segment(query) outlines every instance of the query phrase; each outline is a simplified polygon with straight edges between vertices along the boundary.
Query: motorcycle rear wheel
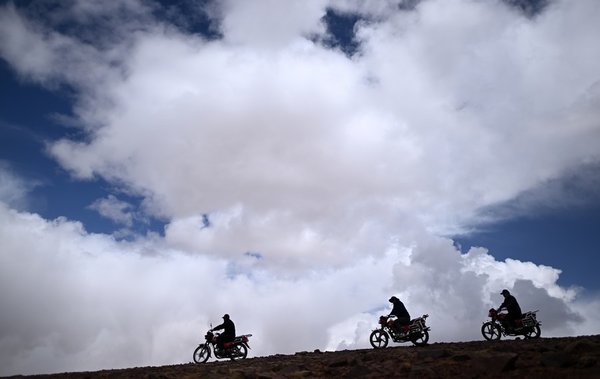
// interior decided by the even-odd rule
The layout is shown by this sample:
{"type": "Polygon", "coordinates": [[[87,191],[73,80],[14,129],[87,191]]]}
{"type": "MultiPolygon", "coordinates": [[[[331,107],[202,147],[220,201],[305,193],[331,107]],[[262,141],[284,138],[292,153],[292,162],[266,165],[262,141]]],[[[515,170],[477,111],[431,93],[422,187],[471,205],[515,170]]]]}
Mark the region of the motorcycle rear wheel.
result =
{"type": "Polygon", "coordinates": [[[247,356],[248,351],[245,345],[241,344],[237,345],[232,348],[234,350],[230,359],[232,360],[245,359],[247,356]]]}
{"type": "Polygon", "coordinates": [[[422,346],[427,345],[429,338],[429,334],[427,330],[424,330],[418,334],[414,335],[416,336],[411,336],[411,342],[416,346],[422,346]]]}
{"type": "Polygon", "coordinates": [[[371,333],[370,338],[370,343],[372,347],[378,349],[387,347],[389,339],[388,335],[381,330],[375,330],[371,333]]]}
{"type": "Polygon", "coordinates": [[[494,340],[499,340],[501,337],[501,331],[499,326],[494,323],[490,322],[487,322],[482,325],[481,332],[484,338],[489,341],[494,340]]]}
{"type": "Polygon", "coordinates": [[[531,339],[535,339],[540,337],[541,333],[541,330],[539,326],[540,325],[536,325],[530,329],[525,335],[525,338],[531,339]]]}
{"type": "Polygon", "coordinates": [[[203,344],[198,346],[195,350],[193,354],[193,359],[195,363],[205,363],[210,357],[210,348],[205,344],[203,344]]]}

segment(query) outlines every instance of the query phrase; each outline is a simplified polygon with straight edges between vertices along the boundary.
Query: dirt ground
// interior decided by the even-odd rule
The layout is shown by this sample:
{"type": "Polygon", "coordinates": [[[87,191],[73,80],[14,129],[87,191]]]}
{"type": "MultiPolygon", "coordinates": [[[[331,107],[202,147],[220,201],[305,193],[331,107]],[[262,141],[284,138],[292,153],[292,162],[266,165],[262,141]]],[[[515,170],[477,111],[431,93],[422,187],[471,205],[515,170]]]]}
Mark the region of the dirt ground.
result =
{"type": "Polygon", "coordinates": [[[377,350],[373,349],[351,350],[332,352],[299,352],[293,355],[279,355],[251,358],[241,361],[210,361],[204,364],[185,364],[155,367],[141,367],[122,369],[29,376],[15,376],[21,378],[55,379],[60,378],[76,379],[133,378],[166,379],[171,378],[254,378],[258,379],[293,378],[380,378],[387,377],[410,378],[553,378],[600,378],[600,335],[560,338],[542,338],[535,340],[478,341],[457,343],[435,343],[422,347],[403,345],[377,350]]]}

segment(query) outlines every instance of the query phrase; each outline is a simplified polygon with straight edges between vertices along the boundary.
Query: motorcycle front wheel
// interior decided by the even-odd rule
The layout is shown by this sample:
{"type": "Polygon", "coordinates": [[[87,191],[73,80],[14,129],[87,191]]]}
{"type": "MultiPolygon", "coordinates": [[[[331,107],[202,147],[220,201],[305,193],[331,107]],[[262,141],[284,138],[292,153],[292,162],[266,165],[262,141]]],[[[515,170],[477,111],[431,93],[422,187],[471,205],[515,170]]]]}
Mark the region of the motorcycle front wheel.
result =
{"type": "Polygon", "coordinates": [[[541,334],[541,330],[539,326],[540,325],[535,325],[534,327],[530,328],[530,330],[525,334],[525,338],[532,339],[539,338],[541,334]]]}
{"type": "Polygon", "coordinates": [[[210,348],[206,345],[208,344],[203,344],[198,346],[195,350],[193,355],[193,359],[195,363],[205,363],[210,357],[210,348]]]}
{"type": "Polygon", "coordinates": [[[423,331],[417,334],[414,335],[416,336],[411,336],[411,342],[416,346],[423,346],[427,344],[429,339],[429,334],[427,330],[423,330],[423,331]]]}
{"type": "Polygon", "coordinates": [[[233,347],[233,351],[230,359],[233,360],[241,359],[245,359],[247,356],[248,351],[246,346],[242,344],[240,344],[233,347]]]}
{"type": "Polygon", "coordinates": [[[376,330],[371,333],[370,338],[370,343],[372,347],[377,349],[380,348],[385,348],[388,344],[389,338],[387,334],[381,330],[376,330]]]}
{"type": "Polygon", "coordinates": [[[482,325],[481,332],[484,338],[489,341],[494,340],[499,340],[501,336],[501,331],[499,326],[494,323],[490,322],[487,322],[482,325]]]}

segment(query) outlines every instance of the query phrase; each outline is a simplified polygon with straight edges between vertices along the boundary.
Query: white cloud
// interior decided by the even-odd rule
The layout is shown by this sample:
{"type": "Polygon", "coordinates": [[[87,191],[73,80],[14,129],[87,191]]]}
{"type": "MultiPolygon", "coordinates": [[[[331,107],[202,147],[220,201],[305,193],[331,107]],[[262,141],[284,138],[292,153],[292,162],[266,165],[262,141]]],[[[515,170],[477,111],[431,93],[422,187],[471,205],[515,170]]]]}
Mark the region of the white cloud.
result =
{"type": "MultiPolygon", "coordinates": [[[[369,7],[368,13],[386,16],[357,27],[362,53],[351,58],[303,38],[308,33],[326,33],[321,22],[327,3],[295,1],[290,9],[279,2],[230,2],[222,10],[223,40],[211,41],[181,33],[153,21],[113,45],[100,49],[54,31],[44,30],[9,5],[0,9],[0,55],[23,74],[45,82],[54,80],[70,82],[78,91],[77,113],[89,133],[87,142],[59,140],[49,149],[60,164],[78,178],[100,176],[144,197],[144,210],[168,220],[164,238],[150,236],[119,243],[110,236],[87,234],[81,224],[61,219],[50,221],[1,207],[2,300],[9,304],[0,324],[1,366],[6,373],[38,372],[188,361],[207,324],[228,311],[242,332],[253,332],[253,352],[259,355],[308,349],[366,346],[368,333],[392,292],[403,298],[413,316],[429,312],[433,341],[476,339],[488,308],[501,302],[498,292],[506,286],[519,295],[524,309],[540,305],[545,336],[593,330],[600,320],[581,312],[598,306],[595,297],[580,299],[577,291],[556,285],[560,270],[514,259],[499,262],[482,247],[462,256],[442,234],[477,222],[478,210],[513,198],[578,166],[599,161],[598,74],[598,8],[594,1],[558,1],[532,20],[497,2],[430,0],[409,11],[384,11],[369,7]]],[[[124,205],[111,198],[103,213],[128,223],[124,205]]],[[[368,11],[348,1],[345,9],[368,11]]]]}
{"type": "Polygon", "coordinates": [[[7,204],[16,209],[27,209],[30,201],[29,196],[30,191],[38,184],[35,181],[27,180],[16,174],[8,162],[0,160],[0,202],[7,204]]]}
{"type": "Polygon", "coordinates": [[[598,141],[597,109],[588,105],[597,101],[597,69],[591,64],[598,49],[584,38],[575,51],[567,41],[591,34],[589,25],[580,26],[577,13],[594,13],[583,6],[554,6],[533,22],[493,3],[441,2],[424,2],[415,12],[401,12],[379,23],[361,26],[363,55],[355,61],[299,38],[277,49],[255,51],[252,41],[233,46],[220,42],[207,43],[192,37],[154,30],[138,40],[127,61],[128,76],[122,81],[108,81],[100,93],[109,94],[110,108],[91,102],[81,109],[82,116],[104,125],[89,145],[63,141],[52,146],[55,156],[78,176],[100,175],[123,181],[148,194],[160,212],[172,217],[187,217],[231,208],[242,202],[245,210],[255,209],[260,213],[282,208],[299,218],[296,223],[313,222],[300,214],[327,203],[333,212],[346,213],[348,205],[371,201],[420,217],[431,229],[450,232],[469,220],[479,208],[506,201],[526,190],[558,176],[585,161],[597,159],[598,141]],[[558,58],[570,60],[578,75],[566,74],[558,58]],[[553,38],[562,29],[569,37],[553,38]]]}
{"type": "Polygon", "coordinates": [[[324,32],[324,26],[319,20],[325,15],[327,0],[316,0],[308,2],[300,0],[292,0],[284,2],[273,0],[254,0],[241,2],[233,0],[224,1],[223,10],[222,31],[226,40],[234,44],[251,45],[255,47],[272,48],[282,48],[301,37],[313,34],[320,34],[324,32]]]}
{"type": "Polygon", "coordinates": [[[40,39],[40,35],[36,33],[33,26],[16,11],[14,5],[8,4],[2,8],[2,12],[0,12],[0,51],[3,58],[24,74],[35,77],[47,77],[48,68],[51,64],[52,58],[55,54],[53,51],[53,46],[40,39]],[[30,54],[22,54],[25,50],[30,54]]]}
{"type": "Polygon", "coordinates": [[[88,208],[95,210],[101,215],[115,222],[128,227],[132,227],[134,218],[133,207],[130,203],[120,200],[113,195],[107,195],[109,197],[95,200],[88,208]]]}
{"type": "Polygon", "coordinates": [[[432,342],[480,339],[479,327],[489,307],[501,303],[500,288],[508,287],[517,295],[524,309],[539,307],[545,336],[587,332],[600,324],[594,313],[580,313],[596,303],[553,294],[557,287],[552,269],[519,261],[499,262],[484,251],[462,255],[453,248],[450,240],[423,235],[414,247],[390,250],[380,258],[365,257],[338,270],[326,267],[296,275],[271,270],[266,260],[242,254],[224,259],[169,249],[162,239],[152,236],[129,242],[118,242],[109,236],[86,233],[81,224],[63,219],[47,221],[34,214],[19,213],[0,203],[0,240],[3,246],[0,256],[0,296],[4,302],[0,318],[0,364],[2,374],[52,372],[189,362],[192,352],[211,322],[216,324],[224,312],[230,313],[240,333],[252,333],[252,354],[256,356],[305,350],[367,347],[370,330],[376,325],[378,315],[389,311],[388,297],[392,294],[401,295],[413,317],[429,312],[432,342]],[[518,279],[530,276],[534,281],[518,279]],[[498,274],[505,269],[509,275],[498,274]]]}

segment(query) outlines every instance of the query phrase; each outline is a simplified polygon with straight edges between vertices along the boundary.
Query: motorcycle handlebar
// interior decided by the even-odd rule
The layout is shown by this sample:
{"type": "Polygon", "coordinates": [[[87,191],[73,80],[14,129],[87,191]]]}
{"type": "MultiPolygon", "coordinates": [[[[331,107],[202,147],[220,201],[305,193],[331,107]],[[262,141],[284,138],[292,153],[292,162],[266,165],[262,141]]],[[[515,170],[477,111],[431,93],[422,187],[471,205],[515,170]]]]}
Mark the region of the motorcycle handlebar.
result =
{"type": "MultiPolygon", "coordinates": [[[[397,318],[397,316],[393,315],[383,315],[380,317],[393,318],[397,318]]],[[[425,314],[420,317],[424,319],[425,319],[429,317],[429,315],[427,314],[425,314]]]]}

